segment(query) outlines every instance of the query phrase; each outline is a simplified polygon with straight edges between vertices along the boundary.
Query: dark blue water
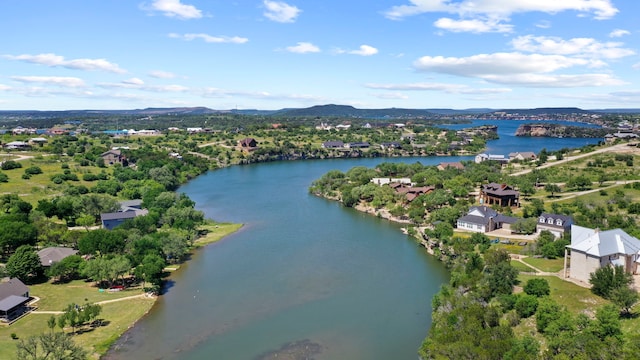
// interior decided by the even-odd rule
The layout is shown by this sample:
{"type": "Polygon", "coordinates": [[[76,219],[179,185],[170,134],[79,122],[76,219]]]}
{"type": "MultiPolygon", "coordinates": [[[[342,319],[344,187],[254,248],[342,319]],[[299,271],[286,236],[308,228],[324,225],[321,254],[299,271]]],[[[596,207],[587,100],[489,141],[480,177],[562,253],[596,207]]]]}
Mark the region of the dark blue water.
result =
{"type": "Polygon", "coordinates": [[[597,125],[585,123],[561,121],[542,121],[520,120],[473,120],[471,124],[455,124],[438,126],[447,129],[457,130],[484,125],[493,125],[498,126],[498,130],[499,140],[489,141],[485,152],[490,154],[507,155],[511,152],[521,152],[530,151],[537,154],[544,148],[550,151],[558,150],[564,148],[579,148],[591,144],[597,144],[605,139],[599,138],[565,138],[561,139],[553,138],[531,137],[516,137],[515,134],[518,127],[523,124],[538,123],[551,123],[571,126],[592,127],[600,127],[597,125]]]}
{"type": "MultiPolygon", "coordinates": [[[[401,233],[399,225],[343,207],[336,203],[309,195],[307,190],[312,181],[333,169],[345,171],[355,166],[373,167],[383,161],[431,164],[447,161],[471,160],[472,156],[462,157],[343,159],[271,163],[233,167],[210,172],[193,180],[181,188],[210,219],[246,224],[241,231],[203,249],[171,277],[171,285],[149,314],[124,336],[108,355],[109,359],[253,359],[288,344],[306,340],[319,346],[321,350],[315,359],[416,359],[418,348],[430,325],[431,298],[449,277],[444,268],[411,239],[401,233]]],[[[523,151],[539,152],[543,147],[551,150],[597,142],[593,139],[550,139],[516,138],[513,134],[519,122],[498,122],[500,139],[489,142],[487,151],[496,154],[523,151]]],[[[493,122],[475,122],[474,126],[493,122]]]]}

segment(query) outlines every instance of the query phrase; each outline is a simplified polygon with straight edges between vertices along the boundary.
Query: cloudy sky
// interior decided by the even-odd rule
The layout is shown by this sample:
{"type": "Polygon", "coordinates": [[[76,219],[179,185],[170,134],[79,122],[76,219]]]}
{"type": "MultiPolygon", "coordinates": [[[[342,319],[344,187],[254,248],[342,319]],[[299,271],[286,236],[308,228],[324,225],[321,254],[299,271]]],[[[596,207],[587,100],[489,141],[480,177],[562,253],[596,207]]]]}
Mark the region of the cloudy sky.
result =
{"type": "Polygon", "coordinates": [[[152,107],[203,106],[215,109],[274,109],[341,103],[361,108],[520,108],[574,106],[586,108],[640,108],[640,0],[330,0],[314,1],[292,0],[1,0],[0,13],[0,110],[130,109],[152,107]]]}

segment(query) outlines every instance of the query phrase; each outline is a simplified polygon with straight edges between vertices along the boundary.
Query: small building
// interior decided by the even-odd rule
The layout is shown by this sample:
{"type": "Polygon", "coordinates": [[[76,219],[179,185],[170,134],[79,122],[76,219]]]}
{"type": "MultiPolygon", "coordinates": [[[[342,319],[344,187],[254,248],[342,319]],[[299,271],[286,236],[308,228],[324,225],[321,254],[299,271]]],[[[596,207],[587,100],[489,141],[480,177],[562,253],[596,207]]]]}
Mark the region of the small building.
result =
{"type": "Polygon", "coordinates": [[[344,142],[340,141],[327,141],[322,143],[321,147],[326,149],[330,149],[343,148],[344,146],[344,142]]]}
{"type": "Polygon", "coordinates": [[[556,238],[561,238],[565,233],[569,233],[571,230],[571,225],[573,225],[573,219],[571,216],[546,213],[542,213],[539,217],[536,227],[537,234],[544,230],[551,232],[556,238]]]}
{"type": "Polygon", "coordinates": [[[148,210],[144,209],[141,210],[137,209],[136,210],[116,212],[112,213],[104,213],[100,214],[102,226],[104,229],[111,230],[115,228],[123,223],[127,220],[132,219],[138,216],[143,216],[148,214],[148,210]]]}
{"type": "Polygon", "coordinates": [[[371,182],[378,185],[386,185],[392,183],[396,183],[408,185],[412,186],[412,182],[410,178],[396,178],[386,177],[384,178],[373,178],[372,177],[371,182]]]}
{"type": "Polygon", "coordinates": [[[532,152],[512,152],[514,153],[509,153],[509,161],[517,160],[522,161],[535,161],[537,158],[536,154],[532,152]]]}
{"type": "Polygon", "coordinates": [[[25,150],[31,148],[31,145],[26,142],[20,141],[14,141],[4,144],[5,149],[18,150],[25,150]]]}
{"type": "Polygon", "coordinates": [[[118,164],[122,164],[124,163],[126,158],[119,149],[112,149],[110,150],[105,152],[100,155],[103,159],[105,164],[110,165],[118,164]]]}
{"type": "Polygon", "coordinates": [[[503,215],[492,209],[486,206],[472,206],[469,210],[467,214],[458,219],[456,225],[457,229],[474,232],[485,233],[493,231],[500,228],[510,229],[511,224],[515,223],[518,219],[516,218],[503,215]]]}
{"type": "Polygon", "coordinates": [[[504,207],[514,207],[519,206],[519,192],[510,186],[506,184],[489,183],[481,186],[480,195],[480,200],[483,205],[498,205],[504,207]]]}
{"type": "Polygon", "coordinates": [[[77,254],[78,250],[66,247],[48,247],[38,251],[37,254],[39,256],[41,264],[45,267],[50,267],[54,263],[58,262],[69,256],[77,254]]]}
{"type": "Polygon", "coordinates": [[[29,309],[25,306],[30,300],[29,289],[23,282],[16,278],[10,278],[0,282],[0,321],[6,322],[10,322],[26,312],[29,309]]]}
{"type": "MultiPolygon", "coordinates": [[[[570,262],[569,277],[584,282],[588,282],[590,278],[590,274],[603,267],[620,265],[624,268],[625,272],[632,274],[636,274],[640,257],[640,240],[619,229],[603,231],[572,225],[571,230],[571,244],[566,247],[570,252],[570,262]]],[[[566,266],[568,253],[565,250],[565,278],[567,275],[566,266]]]]}
{"type": "Polygon", "coordinates": [[[398,142],[385,142],[380,144],[381,149],[386,150],[397,149],[401,149],[402,147],[400,143],[398,142]]]}
{"type": "Polygon", "coordinates": [[[253,149],[257,147],[257,141],[253,138],[244,138],[246,139],[239,140],[238,143],[239,146],[244,149],[253,149]]]}
{"type": "Polygon", "coordinates": [[[475,163],[480,163],[486,161],[494,161],[498,162],[503,165],[508,163],[509,161],[510,160],[503,155],[499,155],[482,153],[475,156],[475,163]]]}
{"type": "Polygon", "coordinates": [[[446,168],[451,168],[460,170],[464,170],[465,167],[464,166],[461,162],[441,162],[437,167],[437,169],[442,171],[448,169],[446,168]]]}
{"type": "Polygon", "coordinates": [[[367,142],[351,142],[353,143],[349,143],[345,144],[345,147],[348,148],[369,148],[370,146],[371,145],[367,142]]]}

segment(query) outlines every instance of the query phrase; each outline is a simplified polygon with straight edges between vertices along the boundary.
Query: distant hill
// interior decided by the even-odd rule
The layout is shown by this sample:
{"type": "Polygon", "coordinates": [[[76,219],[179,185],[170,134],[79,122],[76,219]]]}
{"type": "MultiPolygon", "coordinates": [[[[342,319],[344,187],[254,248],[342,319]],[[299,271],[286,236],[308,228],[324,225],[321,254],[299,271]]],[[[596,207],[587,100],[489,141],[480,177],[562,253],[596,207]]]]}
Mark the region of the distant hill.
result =
{"type": "Polygon", "coordinates": [[[435,115],[427,110],[417,109],[388,108],[386,109],[358,109],[352,106],[344,105],[338,105],[331,104],[327,105],[321,105],[313,106],[308,108],[294,109],[276,112],[274,115],[298,117],[304,116],[309,117],[342,117],[365,118],[397,118],[416,117],[431,116],[435,115]]]}
{"type": "Polygon", "coordinates": [[[522,109],[508,109],[494,110],[493,112],[499,111],[502,112],[515,114],[515,113],[523,115],[532,115],[555,114],[591,114],[595,112],[588,110],[584,110],[579,108],[573,107],[560,107],[558,108],[544,108],[522,109]]]}

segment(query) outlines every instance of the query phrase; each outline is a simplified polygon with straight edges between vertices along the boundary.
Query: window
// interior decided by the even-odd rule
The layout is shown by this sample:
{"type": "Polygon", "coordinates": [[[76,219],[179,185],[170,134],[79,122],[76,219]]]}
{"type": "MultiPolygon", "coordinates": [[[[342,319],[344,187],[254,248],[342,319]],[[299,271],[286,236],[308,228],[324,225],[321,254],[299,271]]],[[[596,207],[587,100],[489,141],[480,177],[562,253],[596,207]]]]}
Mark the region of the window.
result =
{"type": "Polygon", "coordinates": [[[558,226],[562,226],[563,222],[561,219],[557,219],[556,221],[556,225],[558,226]]]}
{"type": "Polygon", "coordinates": [[[548,224],[553,224],[553,219],[552,218],[548,218],[547,221],[548,224]]]}
{"type": "Polygon", "coordinates": [[[545,218],[544,217],[540,217],[539,220],[540,223],[545,223],[545,218]]]}

